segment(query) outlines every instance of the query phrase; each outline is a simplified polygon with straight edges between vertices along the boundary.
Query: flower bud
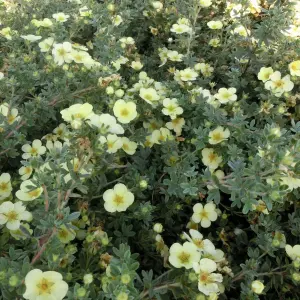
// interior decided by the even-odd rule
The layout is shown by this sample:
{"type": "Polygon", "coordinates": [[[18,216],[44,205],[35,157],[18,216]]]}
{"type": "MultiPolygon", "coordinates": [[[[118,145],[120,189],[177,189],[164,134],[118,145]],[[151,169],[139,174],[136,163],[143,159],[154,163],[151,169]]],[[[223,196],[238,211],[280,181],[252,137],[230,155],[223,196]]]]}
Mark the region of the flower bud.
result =
{"type": "Polygon", "coordinates": [[[115,95],[120,98],[123,97],[124,93],[124,91],[125,90],[119,89],[115,91],[115,95]]]}
{"type": "Polygon", "coordinates": [[[258,280],[256,280],[251,283],[251,288],[253,292],[257,294],[261,294],[264,288],[264,284],[260,281],[258,280]]]}
{"type": "Polygon", "coordinates": [[[115,5],[111,3],[112,4],[108,4],[107,7],[107,9],[112,12],[115,10],[115,5]]]}
{"type": "Polygon", "coordinates": [[[71,281],[73,277],[72,274],[73,273],[67,273],[65,278],[67,281],[71,281]]]}
{"type": "Polygon", "coordinates": [[[280,245],[280,241],[278,239],[274,239],[272,242],[272,246],[277,247],[281,246],[280,245]]]}
{"type": "Polygon", "coordinates": [[[157,233],[161,233],[163,230],[163,225],[160,223],[156,223],[155,225],[154,223],[153,230],[157,233]]]}
{"type": "Polygon", "coordinates": [[[9,279],[9,284],[11,287],[15,287],[17,286],[19,282],[19,278],[15,275],[12,275],[9,279]]]}
{"type": "Polygon", "coordinates": [[[127,285],[131,280],[131,278],[129,274],[125,274],[121,276],[121,281],[122,283],[127,285]]]}
{"type": "Polygon", "coordinates": [[[91,274],[85,274],[83,278],[84,284],[87,285],[91,284],[93,281],[93,275],[91,274]]]}
{"type": "Polygon", "coordinates": [[[148,184],[146,180],[141,180],[139,183],[140,188],[145,189],[147,188],[148,184]]]}
{"type": "Polygon", "coordinates": [[[300,273],[296,272],[292,274],[292,276],[293,280],[299,282],[300,280],[300,273]]]}
{"type": "Polygon", "coordinates": [[[298,260],[294,260],[293,262],[293,266],[297,269],[299,269],[300,267],[300,261],[298,260]]]}
{"type": "Polygon", "coordinates": [[[81,287],[77,289],[76,293],[78,297],[84,297],[86,294],[86,289],[82,287],[81,287]]]}
{"type": "Polygon", "coordinates": [[[279,138],[281,136],[281,132],[279,127],[274,127],[276,128],[272,128],[270,131],[270,134],[274,136],[279,138]]]}
{"type": "Polygon", "coordinates": [[[121,294],[120,292],[116,298],[116,300],[127,300],[128,299],[128,295],[124,292],[121,292],[121,294]]]}
{"type": "Polygon", "coordinates": [[[163,9],[163,3],[162,3],[159,1],[153,1],[152,4],[153,8],[154,8],[159,11],[159,10],[163,9]]]}
{"type": "Polygon", "coordinates": [[[106,93],[109,95],[115,94],[114,93],[114,88],[110,86],[109,85],[106,89],[106,93]]]}
{"type": "Polygon", "coordinates": [[[194,282],[198,280],[198,277],[196,273],[194,272],[190,272],[188,276],[189,280],[192,282],[194,282]]]}

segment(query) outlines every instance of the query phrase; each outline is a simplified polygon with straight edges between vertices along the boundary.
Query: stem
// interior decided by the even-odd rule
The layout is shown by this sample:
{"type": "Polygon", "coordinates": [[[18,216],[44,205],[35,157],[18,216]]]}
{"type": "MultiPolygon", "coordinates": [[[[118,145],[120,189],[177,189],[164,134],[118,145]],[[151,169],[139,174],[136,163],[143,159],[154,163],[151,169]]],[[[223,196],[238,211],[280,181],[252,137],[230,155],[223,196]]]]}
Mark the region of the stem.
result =
{"type": "MultiPolygon", "coordinates": [[[[163,289],[174,288],[172,287],[177,287],[181,288],[182,287],[181,283],[167,283],[169,284],[165,284],[154,288],[153,291],[158,291],[163,289]]],[[[140,299],[142,299],[149,295],[150,290],[147,290],[143,292],[140,295],[140,299]]]]}
{"type": "Polygon", "coordinates": [[[42,187],[44,192],[45,203],[44,201],[45,208],[45,212],[48,212],[49,208],[49,198],[47,189],[45,185],[43,183],[42,187]]]}
{"type": "Polygon", "coordinates": [[[187,42],[187,56],[189,56],[190,52],[191,44],[193,40],[195,32],[195,28],[198,16],[201,9],[201,6],[198,4],[196,4],[195,13],[193,20],[192,26],[192,30],[191,30],[189,38],[187,42]]]}

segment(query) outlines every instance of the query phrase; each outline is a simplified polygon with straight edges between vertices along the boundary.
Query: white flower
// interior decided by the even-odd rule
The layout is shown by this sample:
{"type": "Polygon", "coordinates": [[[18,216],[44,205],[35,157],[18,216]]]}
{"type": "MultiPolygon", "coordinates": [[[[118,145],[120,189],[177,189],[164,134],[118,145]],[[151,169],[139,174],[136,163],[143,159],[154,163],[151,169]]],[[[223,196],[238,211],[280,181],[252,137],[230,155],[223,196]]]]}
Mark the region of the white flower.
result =
{"type": "Polygon", "coordinates": [[[228,128],[224,130],[225,129],[221,126],[216,127],[218,128],[213,129],[215,130],[209,132],[209,143],[213,145],[216,144],[220,143],[223,141],[228,139],[230,135],[230,132],[228,128]]]}
{"type": "Polygon", "coordinates": [[[148,103],[152,105],[156,103],[160,98],[160,97],[157,92],[154,88],[141,88],[140,91],[139,96],[143,99],[148,103]]]}
{"type": "Polygon", "coordinates": [[[77,129],[79,129],[82,125],[83,121],[89,118],[93,115],[93,107],[92,105],[88,103],[83,103],[85,104],[75,104],[66,109],[62,110],[61,112],[62,118],[66,121],[71,123],[72,128],[77,129]]]}
{"type": "Polygon", "coordinates": [[[71,63],[73,59],[72,55],[71,54],[72,50],[72,46],[71,43],[67,42],[62,43],[54,44],[53,51],[52,49],[52,53],[54,60],[54,62],[58,64],[58,65],[62,65],[65,63],[71,63]]]}
{"type": "Polygon", "coordinates": [[[0,177],[0,200],[2,200],[6,198],[11,194],[12,188],[11,181],[11,177],[9,173],[2,173],[0,177]]]}
{"type": "Polygon", "coordinates": [[[223,23],[220,21],[209,21],[207,24],[207,25],[210,29],[217,30],[222,28],[223,27],[223,23]]]}
{"type": "Polygon", "coordinates": [[[225,104],[229,102],[233,102],[237,100],[236,89],[234,88],[230,88],[228,89],[224,88],[220,88],[215,96],[215,98],[219,100],[220,103],[225,104]]]}
{"type": "Polygon", "coordinates": [[[199,0],[199,3],[201,7],[208,7],[212,5],[212,0],[199,0]]]}
{"type": "Polygon", "coordinates": [[[50,37],[42,41],[38,44],[41,50],[41,52],[48,52],[51,48],[54,43],[54,38],[50,37]]]}
{"type": "Polygon", "coordinates": [[[179,71],[179,74],[180,80],[185,81],[192,81],[196,80],[197,76],[198,78],[198,73],[193,70],[194,69],[189,68],[179,71]]]}
{"type": "Polygon", "coordinates": [[[124,131],[123,127],[119,124],[118,125],[115,117],[110,115],[111,114],[105,114],[97,115],[95,114],[90,117],[90,121],[87,123],[91,126],[94,126],[98,128],[99,128],[100,133],[105,134],[108,132],[110,133],[117,134],[122,134],[125,132],[124,131]]]}
{"type": "Polygon", "coordinates": [[[284,92],[288,92],[292,90],[294,86],[294,84],[290,79],[290,75],[287,75],[282,78],[281,79],[281,74],[279,71],[275,71],[274,73],[270,75],[269,80],[270,81],[265,82],[265,88],[268,90],[272,91],[272,94],[273,92],[275,96],[280,97],[284,92]]]}
{"type": "Polygon", "coordinates": [[[206,258],[202,258],[199,263],[194,263],[193,267],[196,273],[199,274],[198,289],[203,293],[208,296],[212,293],[218,293],[219,291],[219,287],[218,283],[222,283],[223,279],[222,275],[218,273],[213,273],[217,270],[217,266],[216,264],[213,260],[206,258]]]}
{"type": "Polygon", "coordinates": [[[160,223],[155,223],[153,227],[153,230],[157,233],[162,233],[163,229],[163,225],[160,223]]]}
{"type": "Polygon", "coordinates": [[[127,154],[132,155],[136,152],[137,145],[138,144],[134,142],[129,140],[127,137],[123,137],[121,138],[123,145],[122,143],[122,148],[127,154]]]}
{"type": "Polygon", "coordinates": [[[115,153],[120,149],[122,148],[123,144],[122,139],[116,135],[114,134],[108,134],[106,138],[102,136],[101,138],[100,136],[100,142],[103,144],[107,143],[107,152],[110,153],[115,153]]]}
{"type": "Polygon", "coordinates": [[[57,21],[61,23],[62,23],[66,22],[69,18],[70,16],[63,13],[64,12],[58,12],[60,13],[56,13],[51,16],[57,21]]]}
{"type": "Polygon", "coordinates": [[[92,14],[92,10],[89,10],[87,6],[83,6],[85,7],[81,7],[79,10],[80,16],[83,17],[90,17],[92,14]]]}
{"type": "Polygon", "coordinates": [[[152,4],[153,8],[154,8],[158,11],[162,10],[163,8],[163,3],[159,1],[153,1],[152,4]]]}
{"type": "Polygon", "coordinates": [[[184,54],[179,54],[177,51],[173,50],[168,50],[166,54],[166,55],[169,60],[178,62],[182,61],[183,55],[184,54]]]}
{"type": "Polygon", "coordinates": [[[292,260],[296,260],[300,261],[300,245],[296,245],[292,247],[291,245],[286,245],[285,248],[287,254],[292,260]]]}
{"type": "Polygon", "coordinates": [[[170,252],[169,261],[174,267],[179,268],[183,267],[187,269],[191,269],[192,268],[194,263],[199,261],[200,259],[200,254],[197,248],[193,243],[189,242],[186,242],[182,245],[178,243],[174,243],[170,248],[170,252]]]}
{"type": "Polygon", "coordinates": [[[133,102],[125,102],[124,100],[120,99],[116,101],[113,108],[114,114],[120,123],[125,124],[129,123],[137,117],[136,104],[133,102]]]}
{"type": "Polygon", "coordinates": [[[131,65],[131,69],[132,68],[137,71],[141,70],[143,68],[143,64],[139,61],[132,61],[131,65]]]}
{"type": "Polygon", "coordinates": [[[270,78],[270,77],[274,72],[274,70],[270,67],[262,67],[259,72],[258,75],[258,79],[264,82],[268,81],[270,78]]]}
{"type": "Polygon", "coordinates": [[[197,230],[191,229],[189,230],[190,236],[185,233],[184,232],[184,236],[188,239],[187,240],[195,244],[200,252],[204,253],[215,254],[216,250],[215,251],[215,247],[212,242],[208,239],[203,239],[203,235],[199,232],[197,230]]]}
{"type": "Polygon", "coordinates": [[[283,185],[287,185],[290,190],[296,189],[300,187],[300,179],[298,178],[293,177],[289,175],[287,176],[280,177],[280,182],[281,180],[280,184],[283,185]]]}
{"type": "Polygon", "coordinates": [[[22,38],[30,42],[34,42],[41,39],[42,38],[41,36],[29,35],[21,35],[21,39],[22,38]]]}
{"type": "Polygon", "coordinates": [[[52,131],[54,132],[52,133],[56,134],[57,137],[64,140],[64,138],[65,140],[68,134],[68,130],[66,124],[62,123],[52,131]]]}
{"type": "Polygon", "coordinates": [[[77,63],[85,64],[88,63],[88,64],[93,60],[91,56],[90,56],[88,52],[80,50],[72,50],[71,52],[71,56],[74,62],[77,63]]]}
{"type": "Polygon", "coordinates": [[[6,227],[10,230],[18,230],[21,224],[21,221],[31,221],[32,217],[31,213],[27,211],[25,205],[24,207],[22,202],[19,202],[13,203],[9,201],[5,201],[7,202],[3,202],[0,206],[0,225],[2,225],[6,224],[6,227]]]}
{"type": "Polygon", "coordinates": [[[103,195],[103,198],[105,202],[104,205],[105,210],[112,213],[113,212],[121,212],[126,211],[129,206],[134,202],[134,194],[130,192],[124,184],[119,183],[115,185],[113,189],[106,190],[103,195]]]}
{"type": "Polygon", "coordinates": [[[32,181],[30,180],[26,180],[21,183],[20,188],[21,189],[16,192],[16,196],[19,200],[24,201],[31,201],[37,198],[42,194],[43,190],[43,188],[41,187],[36,187],[32,181]]]}
{"type": "Polygon", "coordinates": [[[185,24],[173,24],[170,31],[175,33],[177,34],[181,34],[189,32],[193,29],[192,28],[185,24]]]}
{"type": "Polygon", "coordinates": [[[18,110],[15,108],[10,108],[10,105],[6,102],[0,105],[0,113],[4,116],[5,116],[9,125],[13,124],[14,122],[19,120],[20,118],[20,116],[18,116],[18,110]]]}
{"type": "Polygon", "coordinates": [[[48,18],[45,18],[41,21],[39,21],[39,26],[47,28],[51,27],[53,25],[52,21],[48,18]]]}
{"type": "Polygon", "coordinates": [[[292,76],[300,76],[300,60],[296,60],[298,61],[294,61],[289,64],[289,69],[292,76]]]}
{"type": "Polygon", "coordinates": [[[264,284],[260,281],[258,280],[256,280],[251,283],[251,288],[253,292],[257,294],[261,294],[262,293],[264,288],[264,284]]]}
{"type": "Polygon", "coordinates": [[[123,21],[122,17],[119,15],[115,15],[117,16],[112,17],[112,21],[115,26],[119,26],[123,21]]]}
{"type": "Polygon", "coordinates": [[[209,169],[213,171],[213,170],[217,169],[222,161],[222,157],[217,155],[212,148],[204,148],[202,151],[202,161],[205,166],[209,167],[209,169]]]}
{"type": "Polygon", "coordinates": [[[166,123],[166,127],[171,130],[173,130],[176,134],[176,136],[180,136],[182,132],[182,128],[185,124],[185,122],[184,118],[177,118],[172,120],[171,121],[171,122],[166,123]]]}
{"type": "Polygon", "coordinates": [[[21,180],[24,180],[22,181],[29,179],[33,171],[33,168],[30,166],[24,166],[20,168],[19,171],[19,175],[21,175],[21,180]]]}
{"type": "Polygon", "coordinates": [[[28,144],[23,145],[22,147],[22,151],[25,152],[22,156],[23,159],[28,159],[32,157],[38,157],[42,155],[46,152],[46,147],[42,146],[42,142],[41,141],[36,139],[32,142],[32,146],[28,144]]]}
{"type": "Polygon", "coordinates": [[[250,35],[250,31],[243,26],[244,25],[240,25],[236,27],[233,31],[233,33],[237,34],[241,36],[246,37],[250,35]]]}
{"type": "Polygon", "coordinates": [[[158,130],[154,130],[151,135],[150,141],[154,144],[161,144],[159,143],[164,142],[171,138],[172,136],[169,130],[170,129],[165,128],[161,128],[158,130]]]}
{"type": "Polygon", "coordinates": [[[163,104],[164,108],[162,110],[163,114],[171,117],[171,119],[176,119],[177,115],[179,115],[183,113],[183,109],[178,105],[177,100],[178,99],[172,98],[173,99],[166,98],[163,100],[163,104]]]}
{"type": "Polygon", "coordinates": [[[193,208],[193,212],[192,219],[195,223],[200,223],[203,228],[207,228],[211,226],[211,222],[212,222],[216,221],[217,217],[216,207],[214,203],[210,202],[203,207],[204,206],[200,203],[195,204],[193,208]]]}
{"type": "Polygon", "coordinates": [[[203,63],[197,63],[194,67],[194,68],[196,71],[200,71],[203,76],[206,77],[210,77],[212,74],[214,70],[214,68],[209,65],[211,64],[203,63]]]}
{"type": "Polygon", "coordinates": [[[94,279],[92,274],[85,274],[83,278],[84,284],[87,285],[91,284],[92,283],[94,279]]]}
{"type": "Polygon", "coordinates": [[[25,279],[26,292],[23,295],[24,298],[30,300],[47,300],[45,299],[52,300],[62,300],[66,295],[68,291],[68,284],[64,281],[62,276],[60,273],[53,271],[49,271],[43,272],[38,269],[31,270],[26,276],[25,279]]]}

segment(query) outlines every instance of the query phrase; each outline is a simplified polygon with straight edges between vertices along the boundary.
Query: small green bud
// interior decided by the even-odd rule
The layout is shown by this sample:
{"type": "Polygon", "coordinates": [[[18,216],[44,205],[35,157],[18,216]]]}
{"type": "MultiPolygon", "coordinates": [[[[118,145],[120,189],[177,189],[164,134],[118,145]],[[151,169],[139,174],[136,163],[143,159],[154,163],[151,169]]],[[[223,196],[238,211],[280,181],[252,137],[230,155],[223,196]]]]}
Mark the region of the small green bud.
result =
{"type": "Polygon", "coordinates": [[[120,98],[124,96],[124,90],[120,89],[119,89],[115,91],[115,95],[119,98],[120,98]]]}
{"type": "Polygon", "coordinates": [[[281,246],[280,245],[280,241],[276,239],[275,238],[272,242],[272,246],[277,247],[281,246]]]}
{"type": "Polygon", "coordinates": [[[76,237],[80,240],[81,240],[85,239],[86,235],[86,231],[84,230],[78,230],[76,233],[76,237]]]}
{"type": "Polygon", "coordinates": [[[114,88],[110,86],[109,85],[106,89],[106,93],[109,95],[115,94],[114,93],[114,88]]]}
{"type": "Polygon", "coordinates": [[[125,274],[121,276],[121,281],[122,283],[127,285],[129,282],[130,284],[131,278],[129,274],[125,274]]]}
{"type": "Polygon", "coordinates": [[[65,278],[67,281],[71,281],[73,276],[72,277],[72,273],[67,273],[65,278]]]}
{"type": "Polygon", "coordinates": [[[148,187],[148,182],[145,180],[141,180],[139,183],[140,188],[145,189],[148,187]]]}
{"type": "Polygon", "coordinates": [[[128,295],[124,292],[121,292],[121,294],[120,292],[116,298],[116,300],[127,300],[128,299],[128,295]]]}
{"type": "Polygon", "coordinates": [[[222,219],[226,220],[228,217],[229,216],[225,213],[223,213],[221,217],[222,217],[222,219]]]}
{"type": "Polygon", "coordinates": [[[52,257],[53,262],[56,262],[58,260],[59,256],[60,255],[53,254],[52,257]]]}
{"type": "Polygon", "coordinates": [[[293,280],[298,281],[296,282],[300,281],[300,273],[296,272],[292,274],[292,276],[293,280]]]}
{"type": "Polygon", "coordinates": [[[84,297],[86,294],[86,289],[82,287],[81,287],[77,289],[76,293],[78,297],[84,297]]]}
{"type": "Polygon", "coordinates": [[[160,223],[156,223],[155,225],[154,223],[153,230],[157,233],[161,233],[163,230],[163,225],[160,223]]]}
{"type": "Polygon", "coordinates": [[[86,241],[89,243],[91,243],[94,239],[95,238],[91,235],[89,235],[86,237],[86,241]]]}
{"type": "Polygon", "coordinates": [[[109,239],[107,237],[103,237],[102,239],[101,237],[101,242],[103,246],[107,246],[109,243],[109,239]]]}
{"type": "Polygon", "coordinates": [[[6,276],[4,275],[6,275],[5,271],[1,271],[0,274],[0,281],[4,280],[6,276]]]}
{"type": "Polygon", "coordinates": [[[9,279],[9,285],[13,287],[16,287],[17,286],[19,282],[19,278],[15,275],[12,275],[9,279]]]}
{"type": "Polygon", "coordinates": [[[86,222],[88,221],[88,216],[86,215],[85,214],[82,218],[83,221],[86,222]]]}
{"type": "Polygon", "coordinates": [[[298,260],[294,260],[293,262],[293,266],[297,269],[299,269],[300,267],[300,261],[298,260]]]}
{"type": "Polygon", "coordinates": [[[190,272],[188,276],[189,280],[192,282],[194,282],[198,280],[198,277],[196,273],[192,272],[190,272]]]}

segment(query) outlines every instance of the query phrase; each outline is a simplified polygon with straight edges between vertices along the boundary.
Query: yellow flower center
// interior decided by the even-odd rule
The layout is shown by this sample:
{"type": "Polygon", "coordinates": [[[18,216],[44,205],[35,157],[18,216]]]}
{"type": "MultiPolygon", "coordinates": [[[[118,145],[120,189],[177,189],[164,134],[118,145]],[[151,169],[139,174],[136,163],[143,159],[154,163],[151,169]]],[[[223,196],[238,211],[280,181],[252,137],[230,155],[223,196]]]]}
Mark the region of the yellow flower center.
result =
{"type": "Polygon", "coordinates": [[[10,211],[10,212],[6,214],[6,216],[9,222],[10,221],[16,221],[18,218],[18,214],[14,211],[10,211]]]}
{"type": "Polygon", "coordinates": [[[224,94],[222,95],[224,99],[229,99],[231,96],[232,95],[228,92],[224,92],[226,93],[222,93],[224,94]]]}
{"type": "Polygon", "coordinates": [[[65,50],[61,48],[61,49],[58,50],[58,54],[61,56],[63,56],[67,53],[66,52],[65,50]]]}
{"type": "Polygon", "coordinates": [[[76,113],[78,114],[74,114],[73,117],[76,118],[80,118],[78,119],[83,118],[82,114],[80,113],[76,113]]]}
{"type": "Polygon", "coordinates": [[[215,133],[213,133],[212,138],[213,140],[217,141],[221,141],[223,139],[221,133],[217,132],[215,133]]]}
{"type": "Polygon", "coordinates": [[[278,88],[279,88],[283,87],[284,83],[282,80],[279,80],[275,82],[275,86],[278,88]]]}
{"type": "Polygon", "coordinates": [[[129,150],[129,148],[128,144],[123,144],[123,149],[125,150],[129,150]]]}
{"type": "Polygon", "coordinates": [[[193,239],[194,244],[199,248],[202,249],[204,248],[204,244],[203,240],[199,239],[193,239]]]}
{"type": "Polygon", "coordinates": [[[63,238],[67,238],[68,236],[68,231],[64,229],[61,229],[59,232],[59,237],[63,238]]]}
{"type": "Polygon", "coordinates": [[[31,155],[36,156],[38,153],[38,149],[37,149],[33,147],[30,151],[31,155]]]}
{"type": "Polygon", "coordinates": [[[212,152],[213,153],[210,153],[208,157],[210,161],[211,162],[215,161],[217,156],[216,154],[212,152]]]}
{"type": "Polygon", "coordinates": [[[200,214],[201,218],[208,218],[208,214],[204,209],[200,214]]]}
{"type": "Polygon", "coordinates": [[[38,197],[40,193],[40,190],[39,189],[35,189],[35,190],[28,192],[29,196],[32,197],[38,197]]]}
{"type": "Polygon", "coordinates": [[[114,202],[117,206],[123,204],[124,203],[124,199],[123,196],[117,195],[115,195],[113,202],[114,200],[114,202]]]}
{"type": "Polygon", "coordinates": [[[144,96],[144,100],[145,99],[149,101],[152,101],[153,98],[151,94],[145,94],[144,96]]]}
{"type": "Polygon", "coordinates": [[[31,168],[29,167],[25,167],[25,174],[30,174],[31,172],[31,168]]]}
{"type": "Polygon", "coordinates": [[[206,272],[202,272],[204,273],[201,273],[199,277],[199,281],[202,283],[210,283],[211,281],[210,274],[206,272]]]}
{"type": "Polygon", "coordinates": [[[188,262],[190,258],[190,254],[183,251],[183,253],[182,251],[178,257],[181,262],[182,264],[183,262],[183,264],[188,262]]]}
{"type": "Polygon", "coordinates": [[[11,124],[14,122],[15,118],[14,116],[10,114],[10,115],[7,116],[8,123],[11,124]]]}
{"type": "Polygon", "coordinates": [[[291,67],[292,70],[297,71],[298,70],[298,66],[296,64],[292,64],[291,67]]]}
{"type": "Polygon", "coordinates": [[[3,191],[7,191],[8,189],[8,183],[4,182],[0,183],[0,190],[3,191]]]}
{"type": "Polygon", "coordinates": [[[51,282],[48,280],[44,278],[42,278],[42,279],[37,285],[38,290],[39,294],[39,295],[46,294],[51,294],[51,288],[54,284],[55,283],[51,282]]]}
{"type": "Polygon", "coordinates": [[[121,115],[121,116],[125,117],[129,115],[129,112],[127,108],[123,108],[125,109],[122,109],[120,113],[121,115]]]}

